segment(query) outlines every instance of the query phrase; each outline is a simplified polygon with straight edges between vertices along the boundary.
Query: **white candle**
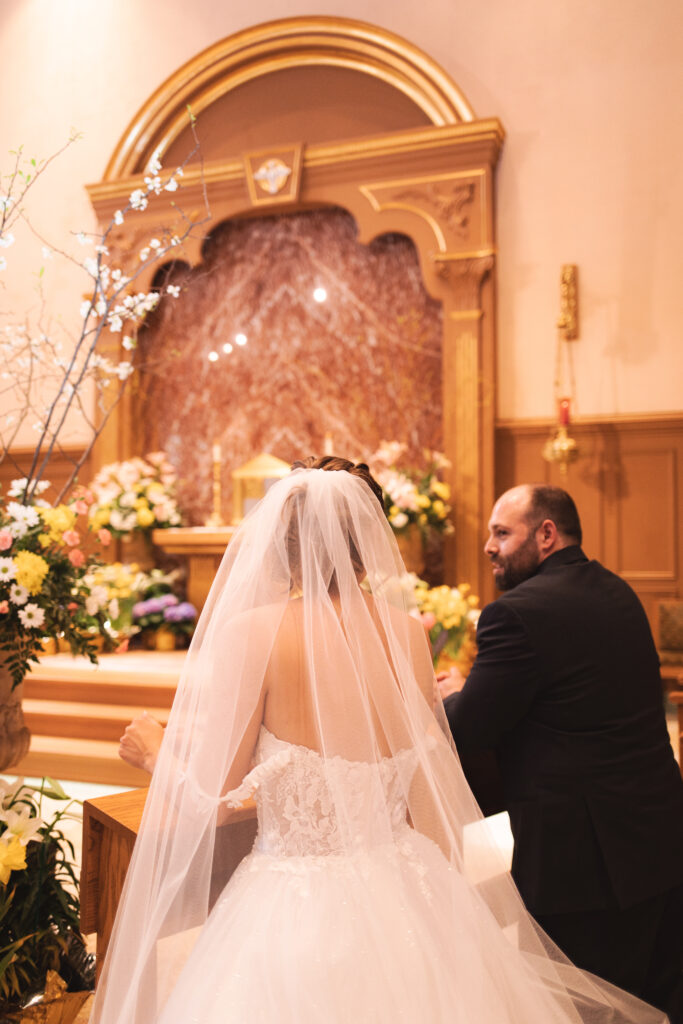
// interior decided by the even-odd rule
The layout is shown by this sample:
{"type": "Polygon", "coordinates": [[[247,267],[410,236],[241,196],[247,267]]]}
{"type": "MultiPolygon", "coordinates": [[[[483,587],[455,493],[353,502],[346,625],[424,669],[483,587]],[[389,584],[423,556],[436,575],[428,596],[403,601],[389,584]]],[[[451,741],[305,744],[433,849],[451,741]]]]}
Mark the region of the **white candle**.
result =
{"type": "Polygon", "coordinates": [[[212,446],[212,457],[214,463],[221,463],[221,448],[220,444],[216,442],[212,446]]]}
{"type": "Polygon", "coordinates": [[[324,455],[333,455],[333,442],[331,433],[327,432],[324,437],[324,455]]]}

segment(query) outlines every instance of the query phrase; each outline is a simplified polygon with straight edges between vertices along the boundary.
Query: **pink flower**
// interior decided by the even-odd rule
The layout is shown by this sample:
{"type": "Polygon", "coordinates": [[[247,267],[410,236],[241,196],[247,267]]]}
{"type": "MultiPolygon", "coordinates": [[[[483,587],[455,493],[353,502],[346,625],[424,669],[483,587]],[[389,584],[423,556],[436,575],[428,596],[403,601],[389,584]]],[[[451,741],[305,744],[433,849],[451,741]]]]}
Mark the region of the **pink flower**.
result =
{"type": "Polygon", "coordinates": [[[95,499],[93,492],[87,488],[79,484],[73,491],[73,497],[78,501],[82,501],[89,505],[93,503],[95,499]]]}
{"type": "Polygon", "coordinates": [[[9,609],[9,603],[7,600],[3,600],[5,601],[0,602],[0,614],[4,614],[8,613],[9,609]]]}
{"type": "Polygon", "coordinates": [[[7,530],[2,530],[0,533],[0,551],[8,550],[11,546],[13,542],[13,537],[11,533],[7,530]]]}
{"type": "Polygon", "coordinates": [[[63,535],[63,539],[66,544],[73,547],[79,544],[81,539],[80,534],[75,530],[66,530],[63,535]]]}
{"type": "Polygon", "coordinates": [[[87,514],[88,510],[88,503],[84,500],[80,499],[73,503],[73,509],[78,515],[87,514]]]}
{"type": "Polygon", "coordinates": [[[74,567],[79,568],[83,566],[85,562],[85,555],[81,549],[73,548],[68,554],[68,558],[74,567]]]}
{"type": "Polygon", "coordinates": [[[102,527],[97,534],[98,539],[103,546],[108,546],[111,541],[111,535],[110,531],[102,527]]]}
{"type": "Polygon", "coordinates": [[[421,614],[421,620],[424,628],[428,632],[433,628],[436,623],[436,615],[432,612],[425,612],[421,614]]]}

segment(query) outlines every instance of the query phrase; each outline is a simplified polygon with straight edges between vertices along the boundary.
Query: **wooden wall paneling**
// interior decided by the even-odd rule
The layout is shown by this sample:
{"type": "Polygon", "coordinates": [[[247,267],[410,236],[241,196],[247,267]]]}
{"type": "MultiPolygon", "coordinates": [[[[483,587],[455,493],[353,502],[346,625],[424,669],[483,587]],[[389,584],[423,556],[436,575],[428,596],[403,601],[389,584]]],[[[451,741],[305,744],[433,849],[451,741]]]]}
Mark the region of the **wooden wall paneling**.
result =
{"type": "Polygon", "coordinates": [[[535,481],[555,483],[566,488],[576,500],[584,528],[585,551],[625,578],[639,595],[654,627],[657,600],[683,595],[683,511],[680,498],[680,483],[683,470],[683,415],[676,414],[656,416],[627,417],[576,423],[571,429],[579,444],[579,457],[564,476],[542,458],[542,446],[551,429],[551,422],[499,423],[496,433],[496,494],[518,483],[535,481]]]}

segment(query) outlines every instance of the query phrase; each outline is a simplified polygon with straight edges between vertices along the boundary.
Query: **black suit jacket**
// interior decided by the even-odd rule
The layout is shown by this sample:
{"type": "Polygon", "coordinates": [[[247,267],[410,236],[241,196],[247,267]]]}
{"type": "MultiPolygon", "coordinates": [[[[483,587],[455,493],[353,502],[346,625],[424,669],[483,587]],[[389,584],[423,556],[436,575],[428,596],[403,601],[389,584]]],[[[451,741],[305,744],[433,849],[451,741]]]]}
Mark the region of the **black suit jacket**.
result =
{"type": "Polygon", "coordinates": [[[572,546],[547,557],[535,575],[484,608],[477,630],[478,654],[462,692],[445,700],[446,711],[456,744],[463,752],[495,748],[514,839],[512,874],[529,909],[537,915],[631,905],[683,882],[683,785],[666,730],[658,660],[646,615],[636,595],[624,581],[572,546]]]}

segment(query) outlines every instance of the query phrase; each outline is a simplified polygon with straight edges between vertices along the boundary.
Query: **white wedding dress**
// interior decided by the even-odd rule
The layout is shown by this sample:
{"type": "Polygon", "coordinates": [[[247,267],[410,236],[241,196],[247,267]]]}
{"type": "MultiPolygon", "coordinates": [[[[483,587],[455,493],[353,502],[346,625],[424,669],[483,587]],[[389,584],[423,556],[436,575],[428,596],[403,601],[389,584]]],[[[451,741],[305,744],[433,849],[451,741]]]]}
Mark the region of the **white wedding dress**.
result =
{"type": "Polygon", "coordinates": [[[402,1021],[412,1024],[547,1024],[568,1019],[565,1011],[519,955],[476,892],[448,862],[435,843],[408,825],[403,794],[416,764],[411,750],[381,762],[382,794],[376,791],[374,766],[333,757],[325,763],[317,752],[279,740],[262,726],[253,768],[228,801],[233,806],[253,793],[258,811],[258,832],[253,851],[243,860],[216,904],[159,1019],[161,1024],[395,1024],[402,1021]],[[356,818],[343,824],[336,819],[329,787],[343,787],[345,805],[356,818]],[[387,804],[392,814],[393,842],[387,844],[382,830],[373,843],[373,821],[381,821],[387,804]],[[348,828],[364,839],[351,856],[341,834],[348,828]]]}

